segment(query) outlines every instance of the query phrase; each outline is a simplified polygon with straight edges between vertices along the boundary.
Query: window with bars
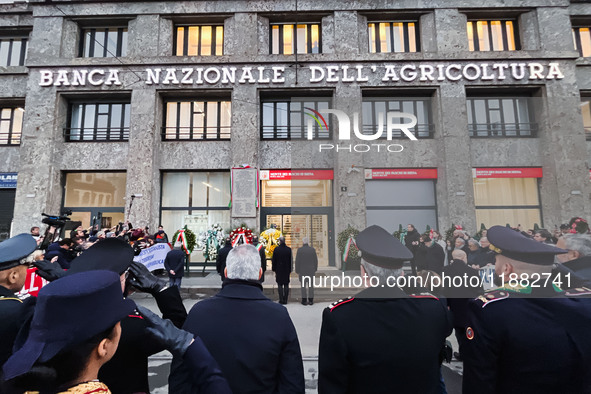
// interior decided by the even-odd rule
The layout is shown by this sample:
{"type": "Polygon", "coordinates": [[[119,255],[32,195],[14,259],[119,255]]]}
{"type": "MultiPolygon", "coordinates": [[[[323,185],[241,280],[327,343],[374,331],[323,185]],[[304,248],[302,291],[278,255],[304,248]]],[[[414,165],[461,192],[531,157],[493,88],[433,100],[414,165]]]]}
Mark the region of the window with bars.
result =
{"type": "Polygon", "coordinates": [[[591,140],[591,96],[581,96],[581,109],[585,134],[587,140],[591,140]]]}
{"type": "MultiPolygon", "coordinates": [[[[366,135],[374,135],[381,127],[383,131],[382,138],[386,138],[386,129],[387,121],[386,117],[388,112],[400,112],[414,115],[417,119],[417,126],[408,129],[418,138],[433,138],[434,126],[432,122],[431,105],[431,98],[399,98],[377,97],[364,97],[362,104],[362,133],[366,135]]],[[[409,117],[394,117],[392,122],[400,124],[410,123],[409,117]]],[[[401,138],[405,137],[404,133],[398,129],[392,131],[392,138],[401,138]]]]}
{"type": "Polygon", "coordinates": [[[320,119],[317,113],[321,110],[330,108],[331,100],[327,98],[320,99],[287,100],[275,99],[266,99],[262,101],[261,110],[261,139],[306,139],[308,128],[312,129],[314,139],[331,139],[332,135],[330,121],[330,117],[325,115],[320,119]]]}
{"type": "Polygon", "coordinates": [[[21,140],[21,135],[22,131],[24,110],[22,107],[0,107],[0,145],[19,145],[21,140]]]}
{"type": "Polygon", "coordinates": [[[205,100],[201,101],[168,101],[165,105],[165,117],[162,135],[162,140],[229,140],[231,137],[231,101],[219,100],[205,100]]]}
{"type": "Polygon", "coordinates": [[[69,118],[68,127],[64,129],[64,134],[66,141],[70,142],[91,141],[127,141],[129,137],[130,111],[130,102],[102,102],[100,103],[75,103],[71,104],[69,110],[70,114],[69,118]]]}
{"type": "Polygon", "coordinates": [[[191,26],[177,26],[175,32],[176,35],[174,52],[176,56],[219,56],[223,55],[224,26],[219,25],[195,25],[191,26]]]}
{"type": "Polygon", "coordinates": [[[470,137],[536,137],[537,125],[534,121],[530,97],[498,97],[494,98],[482,97],[467,98],[468,128],[470,137]]]}
{"type": "Polygon", "coordinates": [[[420,52],[420,43],[419,39],[418,22],[412,22],[376,22],[368,24],[369,48],[370,53],[412,52],[420,52]]]}
{"type": "Polygon", "coordinates": [[[588,26],[584,27],[573,27],[572,31],[574,44],[574,48],[578,51],[581,57],[591,57],[591,28],[588,26]]]}
{"type": "Polygon", "coordinates": [[[128,28],[124,27],[103,27],[101,28],[86,28],[82,29],[82,39],[80,40],[79,57],[121,57],[127,55],[128,28]]]}
{"type": "Polygon", "coordinates": [[[519,39],[515,21],[509,20],[479,20],[477,21],[468,21],[467,26],[467,32],[469,48],[470,51],[512,51],[520,49],[519,39]]]}
{"type": "Polygon", "coordinates": [[[19,66],[23,66],[25,62],[28,39],[24,37],[0,37],[0,67],[19,66]]]}
{"type": "Polygon", "coordinates": [[[319,23],[309,23],[305,24],[271,24],[270,50],[271,54],[279,54],[290,55],[294,54],[297,49],[297,54],[315,54],[322,53],[321,42],[321,28],[319,23]]]}

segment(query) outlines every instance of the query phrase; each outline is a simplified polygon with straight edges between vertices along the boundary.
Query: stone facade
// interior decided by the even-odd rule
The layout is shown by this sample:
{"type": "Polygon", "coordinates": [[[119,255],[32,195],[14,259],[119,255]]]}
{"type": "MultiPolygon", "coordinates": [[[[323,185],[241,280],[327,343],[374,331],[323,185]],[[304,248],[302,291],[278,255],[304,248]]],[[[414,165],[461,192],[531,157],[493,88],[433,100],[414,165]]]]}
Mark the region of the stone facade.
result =
{"type": "MultiPolygon", "coordinates": [[[[334,168],[334,212],[336,234],[351,224],[359,229],[365,226],[365,183],[363,172],[349,172],[349,168],[438,168],[436,189],[439,228],[444,229],[457,222],[472,230],[476,229],[472,174],[473,167],[542,167],[544,174],[539,183],[544,225],[553,226],[573,216],[591,213],[591,186],[589,180],[591,141],[586,141],[580,111],[580,92],[591,92],[591,58],[580,58],[572,46],[571,17],[591,17],[591,5],[563,0],[494,0],[485,4],[473,0],[387,1],[272,1],[203,1],[115,2],[39,1],[0,5],[0,29],[31,31],[25,67],[0,68],[0,100],[24,102],[25,116],[22,143],[16,147],[0,146],[0,172],[19,172],[12,233],[19,233],[40,222],[40,212],[58,212],[62,205],[64,171],[127,171],[127,195],[142,194],[129,214],[130,222],[156,227],[159,217],[161,170],[226,170],[244,163],[263,169],[304,168],[334,168]],[[330,92],[335,107],[348,113],[360,110],[363,92],[369,89],[423,89],[433,95],[434,138],[416,141],[396,140],[405,148],[402,154],[338,153],[319,155],[285,141],[260,140],[260,93],[270,91],[330,92]],[[367,82],[310,82],[312,65],[384,70],[385,65],[412,62],[416,64],[488,63],[523,62],[558,63],[565,78],[549,80],[493,81],[403,81],[388,85],[375,73],[369,73],[367,82]],[[466,89],[497,87],[510,88],[533,88],[540,107],[536,114],[539,130],[536,138],[472,139],[467,135],[466,89]],[[163,95],[189,91],[202,93],[216,90],[232,98],[232,136],[230,141],[162,141],[160,135],[163,113],[163,95]],[[93,93],[106,97],[118,93],[132,99],[129,142],[65,142],[62,132],[67,114],[67,103],[70,98],[93,93]],[[199,86],[147,85],[145,68],[232,66],[239,69],[244,66],[284,67],[282,83],[216,83],[199,86]],[[465,33],[467,18],[491,16],[497,18],[505,14],[517,18],[522,50],[505,52],[469,52],[465,33]],[[313,20],[322,24],[322,54],[269,55],[269,21],[282,20],[313,20]],[[367,23],[399,15],[419,20],[421,51],[416,53],[369,53],[367,23]],[[173,57],[174,24],[187,21],[207,24],[208,20],[224,21],[224,56],[173,57]],[[81,26],[88,23],[107,24],[117,19],[128,25],[128,55],[120,58],[77,58],[81,26]],[[40,71],[95,69],[120,69],[121,86],[40,86],[40,71]]],[[[247,224],[258,228],[258,219],[248,219],[247,224]]],[[[233,225],[246,221],[242,218],[233,218],[233,225]]]]}

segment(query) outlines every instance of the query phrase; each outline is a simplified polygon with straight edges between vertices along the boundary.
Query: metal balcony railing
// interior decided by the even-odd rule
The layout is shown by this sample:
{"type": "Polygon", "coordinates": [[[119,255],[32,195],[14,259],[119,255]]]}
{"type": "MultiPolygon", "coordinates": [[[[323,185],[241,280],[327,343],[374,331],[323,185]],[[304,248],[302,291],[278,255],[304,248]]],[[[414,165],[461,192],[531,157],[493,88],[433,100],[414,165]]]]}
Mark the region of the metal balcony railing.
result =
{"type": "Polygon", "coordinates": [[[122,141],[129,141],[129,128],[125,128],[64,128],[64,136],[66,142],[99,142],[122,141]]]}
{"type": "Polygon", "coordinates": [[[228,127],[163,127],[161,134],[163,141],[201,140],[231,140],[231,127],[227,126],[228,127]]]}
{"type": "Polygon", "coordinates": [[[469,137],[505,137],[509,138],[518,137],[527,138],[536,137],[538,128],[537,123],[494,123],[490,124],[482,123],[473,123],[468,125],[469,137]]]}

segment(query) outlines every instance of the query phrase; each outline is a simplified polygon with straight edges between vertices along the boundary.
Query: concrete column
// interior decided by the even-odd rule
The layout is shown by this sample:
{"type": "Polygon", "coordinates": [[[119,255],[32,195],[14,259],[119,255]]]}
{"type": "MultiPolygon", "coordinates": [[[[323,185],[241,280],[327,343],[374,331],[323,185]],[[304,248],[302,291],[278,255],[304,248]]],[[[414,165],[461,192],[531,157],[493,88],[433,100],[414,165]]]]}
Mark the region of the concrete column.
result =
{"type": "Polygon", "coordinates": [[[536,9],[541,46],[541,50],[552,51],[574,51],[573,41],[571,29],[570,17],[568,7],[541,7],[536,9]]]}
{"type": "Polygon", "coordinates": [[[158,101],[155,91],[151,89],[137,89],[132,92],[129,143],[133,148],[129,150],[127,170],[127,184],[125,216],[136,227],[148,225],[154,226],[157,219],[156,212],[151,209],[154,205],[153,200],[158,194],[152,193],[153,184],[159,182],[159,177],[153,178],[157,172],[154,166],[154,150],[160,137],[159,127],[156,123],[156,117],[158,101]],[[130,199],[132,194],[137,195],[142,193],[142,198],[135,198],[131,210],[129,208],[130,199]]]}
{"type": "Polygon", "coordinates": [[[334,53],[343,54],[360,54],[359,45],[359,30],[357,12],[353,11],[334,11],[334,53]]]}
{"type": "Polygon", "coordinates": [[[449,84],[442,84],[439,91],[440,95],[441,120],[440,125],[443,136],[441,142],[443,146],[443,157],[441,158],[438,175],[437,196],[438,203],[439,227],[442,232],[454,224],[460,224],[472,232],[476,230],[473,185],[470,156],[470,139],[467,128],[466,96],[463,85],[449,84]]]}
{"type": "Polygon", "coordinates": [[[154,34],[154,31],[158,29],[160,25],[160,15],[138,15],[135,19],[131,20],[128,25],[128,47],[127,56],[131,57],[136,56],[144,57],[157,56],[161,55],[159,52],[159,34],[154,34]]]}
{"type": "Polygon", "coordinates": [[[449,52],[468,51],[468,43],[466,30],[467,20],[466,15],[461,13],[456,9],[434,9],[435,19],[434,29],[437,33],[435,37],[437,45],[437,52],[449,52]]]}
{"type": "Polygon", "coordinates": [[[42,18],[34,18],[33,23],[33,33],[28,44],[27,63],[39,64],[45,64],[48,60],[60,57],[60,49],[63,43],[62,38],[64,19],[61,17],[44,17],[42,18]]]}
{"type": "Polygon", "coordinates": [[[233,18],[234,22],[233,47],[230,53],[233,55],[252,56],[257,55],[259,46],[258,33],[258,24],[259,22],[256,13],[235,13],[233,18]]]}

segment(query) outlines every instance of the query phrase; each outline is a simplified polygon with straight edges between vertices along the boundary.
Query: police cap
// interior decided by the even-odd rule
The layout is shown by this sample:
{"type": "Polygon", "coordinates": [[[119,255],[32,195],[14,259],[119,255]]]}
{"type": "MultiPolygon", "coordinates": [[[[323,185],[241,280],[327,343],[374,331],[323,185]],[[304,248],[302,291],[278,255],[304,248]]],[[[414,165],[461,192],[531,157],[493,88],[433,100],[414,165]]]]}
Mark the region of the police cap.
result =
{"type": "Polygon", "coordinates": [[[407,248],[395,237],[389,233],[383,228],[376,225],[372,225],[359,233],[356,238],[356,245],[361,253],[361,257],[369,263],[380,267],[396,269],[401,267],[404,261],[407,261],[413,258],[411,251],[407,248]]]}
{"type": "Polygon", "coordinates": [[[134,254],[133,248],[125,242],[116,238],[108,238],[98,242],[85,251],[71,262],[71,267],[67,272],[68,275],[79,272],[99,270],[106,270],[114,272],[120,275],[126,271],[133,262],[134,254]]]}
{"type": "Polygon", "coordinates": [[[525,236],[519,232],[504,226],[493,226],[488,230],[487,237],[490,244],[489,248],[496,253],[510,258],[515,260],[537,265],[553,265],[555,254],[560,254],[567,253],[568,251],[551,245],[539,242],[525,236]]]}
{"type": "Polygon", "coordinates": [[[31,254],[36,249],[37,245],[36,241],[30,234],[22,233],[0,243],[0,270],[6,270],[17,266],[21,264],[20,260],[31,254]]]}

